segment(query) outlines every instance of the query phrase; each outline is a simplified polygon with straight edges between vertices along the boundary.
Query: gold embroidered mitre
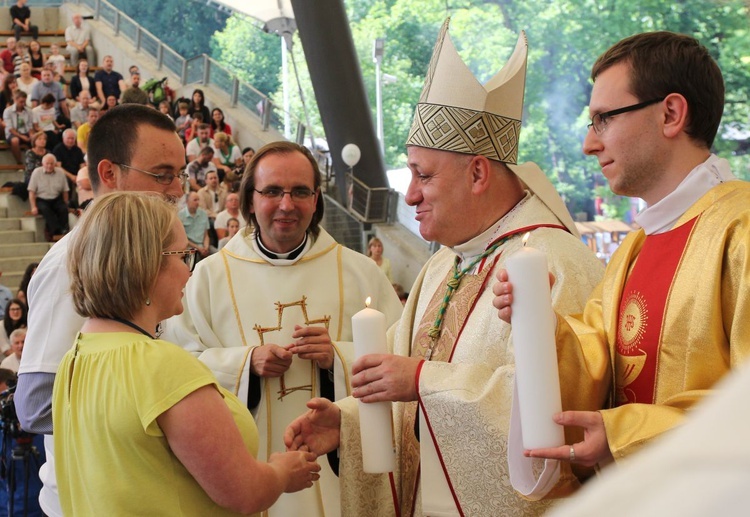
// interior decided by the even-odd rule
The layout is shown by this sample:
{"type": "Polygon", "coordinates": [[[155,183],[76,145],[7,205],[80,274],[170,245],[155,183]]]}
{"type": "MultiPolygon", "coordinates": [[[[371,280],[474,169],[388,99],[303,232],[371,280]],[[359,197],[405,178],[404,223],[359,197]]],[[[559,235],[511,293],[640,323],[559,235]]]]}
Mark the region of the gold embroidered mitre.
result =
{"type": "Polygon", "coordinates": [[[425,82],[406,144],[422,147],[484,156],[490,159],[512,164],[517,164],[519,138],[523,108],[527,55],[527,43],[525,33],[521,32],[515,49],[506,65],[484,85],[480,84],[458,54],[448,32],[449,18],[443,24],[433,52],[425,82]]]}

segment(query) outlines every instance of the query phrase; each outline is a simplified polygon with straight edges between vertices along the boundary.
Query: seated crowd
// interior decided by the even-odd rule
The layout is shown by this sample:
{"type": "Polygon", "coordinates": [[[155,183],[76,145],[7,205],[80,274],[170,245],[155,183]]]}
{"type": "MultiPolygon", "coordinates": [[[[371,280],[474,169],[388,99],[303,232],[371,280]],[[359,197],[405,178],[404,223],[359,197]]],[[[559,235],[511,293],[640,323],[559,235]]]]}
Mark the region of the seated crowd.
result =
{"type": "MultiPolygon", "coordinates": [[[[157,108],[175,122],[186,149],[191,192],[200,192],[197,208],[206,213],[210,246],[205,248],[206,254],[218,248],[220,238],[227,234],[226,226],[215,227],[217,215],[226,210],[227,194],[237,191],[244,168],[254,153],[252,148],[241,149],[232,139],[232,128],[220,107],[208,108],[202,89],[195,89],[190,98],[178,98],[165,80],[151,79],[142,85],[139,67],[133,64],[128,70],[129,82],[115,69],[113,56],[103,56],[99,67],[95,66],[95,51],[91,43],[91,34],[81,15],[72,15],[72,24],[66,28],[64,55],[59,44],[49,44],[49,52],[44,52],[35,35],[28,45],[19,39],[30,29],[22,27],[17,36],[7,38],[5,50],[0,51],[0,105],[2,112],[0,128],[15,161],[24,167],[23,182],[9,182],[2,186],[12,188],[12,193],[30,202],[30,213],[44,215],[48,240],[57,240],[68,231],[67,211],[77,212],[92,196],[86,165],[89,133],[102,113],[121,103],[139,103],[157,108]],[[43,162],[48,154],[57,160],[46,173],[43,162]],[[69,64],[76,70],[66,77],[65,68],[69,64]],[[38,178],[31,184],[36,170],[38,178]]],[[[231,209],[235,218],[239,215],[237,209],[231,209]]]]}

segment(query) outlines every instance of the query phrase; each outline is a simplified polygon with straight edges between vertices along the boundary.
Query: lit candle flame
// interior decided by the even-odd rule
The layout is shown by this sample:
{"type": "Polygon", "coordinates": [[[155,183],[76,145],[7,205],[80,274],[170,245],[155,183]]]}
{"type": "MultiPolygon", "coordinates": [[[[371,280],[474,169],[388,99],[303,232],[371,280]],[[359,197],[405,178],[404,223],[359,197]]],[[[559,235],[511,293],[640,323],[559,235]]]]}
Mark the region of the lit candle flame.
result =
{"type": "Polygon", "coordinates": [[[367,296],[369,297],[367,297],[365,302],[366,306],[367,307],[369,308],[371,301],[371,297],[367,296]]]}
{"type": "Polygon", "coordinates": [[[527,232],[524,236],[522,240],[522,243],[524,247],[527,245],[527,242],[530,236],[530,232],[527,232]]]}

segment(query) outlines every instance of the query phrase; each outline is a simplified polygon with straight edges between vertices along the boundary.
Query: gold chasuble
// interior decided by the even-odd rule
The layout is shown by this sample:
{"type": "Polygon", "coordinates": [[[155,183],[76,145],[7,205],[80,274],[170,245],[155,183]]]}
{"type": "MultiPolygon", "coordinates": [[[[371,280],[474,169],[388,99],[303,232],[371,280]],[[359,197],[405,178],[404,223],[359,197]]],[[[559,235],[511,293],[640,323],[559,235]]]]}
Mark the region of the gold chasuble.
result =
{"type": "Polygon", "coordinates": [[[711,393],[715,383],[750,356],[750,250],[747,243],[750,232],[750,184],[742,181],[728,181],[712,188],[683,214],[669,232],[648,236],[642,230],[629,234],[612,257],[602,282],[592,294],[581,317],[558,318],[557,340],[559,364],[579,366],[560,373],[563,396],[586,385],[596,388],[590,395],[604,399],[609,396],[611,409],[601,410],[611,452],[616,460],[635,452],[647,442],[681,423],[687,410],[711,393]]]}
{"type": "MultiPolygon", "coordinates": [[[[507,258],[522,247],[522,236],[516,233],[532,226],[529,245],[548,253],[550,269],[558,278],[552,293],[554,309],[562,313],[578,313],[601,274],[602,267],[594,255],[576,237],[560,229],[560,220],[533,194],[489,230],[498,236],[513,234],[459,280],[439,322],[448,284],[454,278],[457,254],[450,248],[442,248],[425,265],[412,288],[401,320],[388,331],[388,343],[396,355],[430,358],[421,362],[415,379],[418,401],[393,403],[394,431],[398,461],[392,483],[387,474],[363,473],[357,401],[350,397],[336,403],[341,409],[340,477],[342,494],[342,514],[346,517],[457,515],[485,517],[540,515],[551,506],[549,501],[529,501],[517,494],[511,485],[508,470],[508,438],[515,373],[513,347],[509,325],[500,320],[492,304],[494,275],[507,258]]],[[[569,468],[563,468],[559,482],[570,491],[578,485],[569,468]]],[[[576,400],[563,400],[563,408],[580,407],[576,400]]],[[[477,248],[481,250],[494,240],[488,234],[477,248]]]]}

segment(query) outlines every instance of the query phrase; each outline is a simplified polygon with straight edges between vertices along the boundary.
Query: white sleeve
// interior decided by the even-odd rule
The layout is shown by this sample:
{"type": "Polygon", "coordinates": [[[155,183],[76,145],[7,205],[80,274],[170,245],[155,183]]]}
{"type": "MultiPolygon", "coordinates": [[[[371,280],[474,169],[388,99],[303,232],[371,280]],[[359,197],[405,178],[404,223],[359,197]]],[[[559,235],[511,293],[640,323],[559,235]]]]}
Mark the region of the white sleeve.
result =
{"type": "Polygon", "coordinates": [[[28,288],[27,297],[29,303],[28,330],[21,362],[19,373],[31,373],[35,372],[56,373],[63,356],[71,347],[85,319],[76,313],[70,294],[70,281],[67,270],[67,256],[68,244],[71,232],[54,246],[44,257],[32,278],[28,288]]]}

